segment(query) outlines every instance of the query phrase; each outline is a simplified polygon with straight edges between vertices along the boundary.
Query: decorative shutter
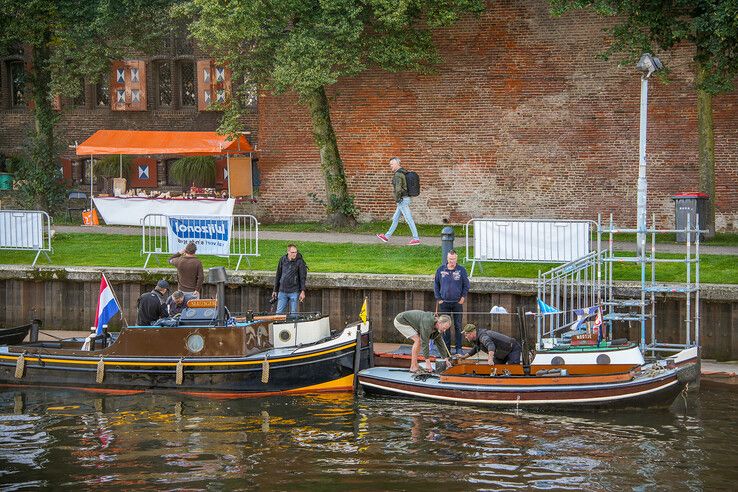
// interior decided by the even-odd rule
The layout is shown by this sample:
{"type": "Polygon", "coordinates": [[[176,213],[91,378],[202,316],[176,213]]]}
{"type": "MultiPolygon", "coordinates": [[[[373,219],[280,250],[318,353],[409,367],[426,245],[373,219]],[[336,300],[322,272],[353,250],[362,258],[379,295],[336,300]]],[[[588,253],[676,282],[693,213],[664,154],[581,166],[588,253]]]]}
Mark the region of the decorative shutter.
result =
{"type": "Polygon", "coordinates": [[[129,174],[129,179],[128,188],[153,188],[157,187],[157,160],[152,158],[134,158],[129,174]]]}
{"type": "Polygon", "coordinates": [[[70,187],[73,183],[72,167],[72,163],[71,159],[65,158],[61,158],[60,161],[63,179],[63,182],[70,187]]]}
{"type": "Polygon", "coordinates": [[[218,64],[213,60],[197,60],[197,67],[198,95],[198,110],[203,111],[210,111],[214,110],[211,106],[215,103],[223,104],[227,103],[230,98],[231,92],[231,81],[232,75],[230,70],[222,64],[218,64]]]}
{"type": "Polygon", "coordinates": [[[118,111],[145,111],[147,107],[146,76],[146,69],[144,60],[128,60],[126,61],[114,61],[112,65],[110,87],[111,109],[118,111]]]}
{"type": "Polygon", "coordinates": [[[223,189],[228,189],[228,179],[227,172],[228,174],[227,163],[227,159],[223,158],[215,161],[216,167],[216,172],[215,183],[218,188],[223,189]]]}

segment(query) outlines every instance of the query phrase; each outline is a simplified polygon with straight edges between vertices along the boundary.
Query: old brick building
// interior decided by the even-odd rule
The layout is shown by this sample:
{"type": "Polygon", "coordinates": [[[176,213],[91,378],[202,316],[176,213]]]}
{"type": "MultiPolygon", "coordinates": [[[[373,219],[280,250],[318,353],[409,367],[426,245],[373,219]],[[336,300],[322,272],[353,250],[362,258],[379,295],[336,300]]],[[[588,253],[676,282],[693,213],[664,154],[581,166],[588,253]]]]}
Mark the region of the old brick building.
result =
{"type": "MultiPolygon", "coordinates": [[[[364,219],[388,217],[394,207],[390,197],[388,159],[395,154],[421,175],[422,192],[412,205],[417,222],[460,222],[479,216],[595,218],[597,212],[614,213],[621,223],[635,224],[640,78],[633,65],[623,67],[596,58],[607,42],[602,30],[608,21],[592,14],[574,13],[558,19],[550,18],[545,0],[521,0],[491,3],[490,10],[480,17],[468,17],[453,27],[434,34],[444,60],[434,75],[389,74],[374,69],[329,88],[332,116],[351,191],[364,219]]],[[[311,137],[309,116],[292,95],[260,94],[257,111],[243,122],[258,150],[261,185],[256,212],[261,220],[316,220],[322,218],[322,208],[308,197],[308,191],[324,191],[318,153],[311,137]]],[[[672,193],[698,189],[696,98],[690,48],[685,46],[671,53],[659,54],[670,68],[672,83],[650,83],[648,150],[649,209],[663,226],[672,224],[672,193]]],[[[84,139],[97,128],[208,130],[216,128],[219,113],[198,111],[196,107],[160,107],[152,95],[146,112],[116,112],[89,102],[64,112],[62,133],[69,142],[84,139]]],[[[719,230],[738,230],[738,93],[714,98],[717,226],[719,230]]],[[[7,153],[19,144],[31,121],[27,109],[13,108],[7,91],[8,63],[3,64],[3,118],[0,127],[0,151],[7,153]]],[[[147,60],[147,78],[156,74],[155,60],[147,60]]],[[[177,57],[170,59],[173,83],[177,75],[177,57]]]]}

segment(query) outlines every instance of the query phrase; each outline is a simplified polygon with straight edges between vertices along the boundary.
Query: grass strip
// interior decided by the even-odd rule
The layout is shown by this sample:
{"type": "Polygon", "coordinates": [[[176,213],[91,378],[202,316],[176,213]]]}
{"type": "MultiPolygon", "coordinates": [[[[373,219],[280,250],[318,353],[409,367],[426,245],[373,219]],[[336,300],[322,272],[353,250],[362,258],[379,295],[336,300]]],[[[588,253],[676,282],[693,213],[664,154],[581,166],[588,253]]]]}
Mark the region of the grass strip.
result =
{"type": "MultiPolygon", "coordinates": [[[[433,274],[440,263],[440,248],[422,245],[413,247],[378,244],[325,243],[290,241],[261,240],[259,244],[260,256],[250,258],[252,270],[275,270],[278,259],[285,253],[287,243],[296,242],[308,265],[311,272],[397,274],[433,274]]],[[[146,258],[140,254],[141,238],[136,236],[97,234],[56,234],[53,244],[52,265],[59,266],[142,267],[146,258]]],[[[738,284],[738,256],[716,255],[701,255],[700,277],[701,283],[738,284]]],[[[484,263],[482,268],[477,266],[474,276],[506,278],[536,278],[539,271],[547,271],[556,265],[541,263],[484,263]]],[[[657,277],[658,282],[684,282],[686,277],[685,264],[677,263],[658,264],[657,277]]],[[[0,251],[0,264],[31,264],[35,253],[17,251],[0,251]]],[[[618,280],[640,280],[640,267],[631,263],[617,263],[614,268],[614,277],[618,280]]],[[[202,260],[205,267],[222,266],[234,268],[237,260],[203,255],[202,260]]],[[[153,268],[169,266],[166,255],[153,256],[148,265],[153,268]]],[[[457,249],[461,261],[465,256],[465,248],[461,247],[457,249]]],[[[662,254],[659,258],[681,258],[676,254],[662,254]]],[[[37,264],[46,265],[46,259],[42,256],[37,264]]],[[[240,268],[248,269],[245,260],[240,268]]],[[[650,269],[646,278],[650,280],[650,269]]],[[[468,262],[467,271],[472,266],[468,262]]]]}

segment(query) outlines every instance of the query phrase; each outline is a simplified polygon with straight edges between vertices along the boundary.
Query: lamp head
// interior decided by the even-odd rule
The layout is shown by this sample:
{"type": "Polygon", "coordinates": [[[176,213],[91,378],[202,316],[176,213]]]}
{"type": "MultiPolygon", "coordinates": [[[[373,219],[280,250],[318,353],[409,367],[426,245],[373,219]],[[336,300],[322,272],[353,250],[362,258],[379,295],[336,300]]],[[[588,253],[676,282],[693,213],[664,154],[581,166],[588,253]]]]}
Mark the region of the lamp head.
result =
{"type": "Polygon", "coordinates": [[[642,77],[647,79],[655,72],[662,69],[663,65],[658,58],[653,56],[649,53],[644,53],[641,57],[636,66],[637,69],[642,73],[642,77]]]}

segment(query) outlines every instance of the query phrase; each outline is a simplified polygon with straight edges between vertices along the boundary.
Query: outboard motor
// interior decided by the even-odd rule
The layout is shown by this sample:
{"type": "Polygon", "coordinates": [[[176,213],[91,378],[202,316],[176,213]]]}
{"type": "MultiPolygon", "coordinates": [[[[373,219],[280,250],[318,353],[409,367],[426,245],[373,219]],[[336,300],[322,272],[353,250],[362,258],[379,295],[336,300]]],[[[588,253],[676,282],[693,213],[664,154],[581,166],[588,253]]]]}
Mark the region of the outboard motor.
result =
{"type": "Polygon", "coordinates": [[[217,320],[217,324],[224,327],[226,322],[225,317],[225,283],[227,280],[227,275],[225,267],[220,266],[211,268],[208,271],[208,282],[216,284],[217,320]]]}

